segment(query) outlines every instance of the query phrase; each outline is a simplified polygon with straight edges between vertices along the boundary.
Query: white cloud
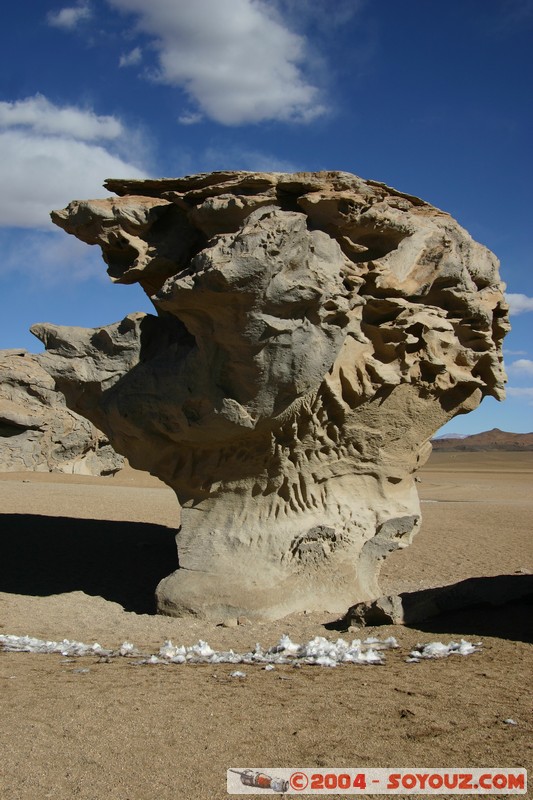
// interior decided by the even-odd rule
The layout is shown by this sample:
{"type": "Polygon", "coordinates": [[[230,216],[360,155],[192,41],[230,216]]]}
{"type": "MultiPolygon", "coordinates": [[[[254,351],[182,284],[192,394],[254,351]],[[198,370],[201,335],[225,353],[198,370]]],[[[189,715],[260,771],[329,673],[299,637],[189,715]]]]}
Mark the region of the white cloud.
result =
{"type": "Polygon", "coordinates": [[[527,351],[523,350],[512,350],[505,348],[503,348],[503,353],[506,355],[514,356],[523,355],[527,355],[527,351]]]}
{"type": "Polygon", "coordinates": [[[140,167],[120,156],[119,149],[136,142],[135,135],[128,138],[120,121],[113,117],[99,117],[94,112],[70,107],[62,108],[54,105],[40,95],[21,102],[0,104],[0,218],[0,226],[38,227],[43,228],[49,226],[49,210],[62,207],[73,199],[106,196],[102,183],[106,177],[126,177],[139,178],[147,176],[140,167]]]}
{"type": "Polygon", "coordinates": [[[142,51],[140,47],[134,47],[131,51],[127,53],[122,55],[119,62],[119,67],[127,67],[136,65],[140,63],[142,59],[142,51]]]}
{"type": "MultiPolygon", "coordinates": [[[[306,48],[306,40],[284,26],[278,14],[263,0],[233,0],[224,3],[219,0],[199,0],[177,3],[171,0],[107,0],[111,5],[120,10],[138,15],[137,29],[153,37],[158,54],[159,70],[156,77],[160,82],[183,89],[199,111],[216,122],[227,125],[238,125],[273,120],[288,122],[309,122],[326,112],[319,90],[305,79],[302,70],[310,61],[306,48]]],[[[185,114],[186,123],[191,114],[185,114]]]]}
{"type": "Polygon", "coordinates": [[[527,359],[519,359],[508,366],[508,371],[516,375],[533,376],[533,360],[527,359]]]}
{"type": "Polygon", "coordinates": [[[533,311],[533,298],[520,293],[506,293],[505,297],[510,307],[510,315],[517,315],[528,312],[533,311]]]}
{"type": "Polygon", "coordinates": [[[82,22],[88,19],[92,16],[92,12],[89,3],[85,2],[79,2],[76,6],[70,7],[66,7],[56,12],[49,12],[47,16],[47,21],[51,26],[69,30],[76,28],[82,22]]]}
{"type": "Polygon", "coordinates": [[[14,128],[18,127],[31,128],[36,134],[60,134],[84,141],[103,139],[115,139],[124,133],[122,123],[112,116],[99,116],[90,110],[86,110],[71,106],[60,107],[52,103],[40,93],[32,97],[13,102],[0,101],[0,129],[14,128]]]}

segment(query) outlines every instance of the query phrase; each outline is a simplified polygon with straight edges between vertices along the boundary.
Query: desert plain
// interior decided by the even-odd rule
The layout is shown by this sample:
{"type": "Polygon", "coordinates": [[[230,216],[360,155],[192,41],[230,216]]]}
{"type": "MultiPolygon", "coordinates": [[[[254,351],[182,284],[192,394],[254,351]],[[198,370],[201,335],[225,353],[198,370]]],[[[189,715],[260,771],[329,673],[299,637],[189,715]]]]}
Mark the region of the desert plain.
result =
{"type": "MultiPolygon", "coordinates": [[[[148,475],[125,469],[111,479],[31,472],[0,474],[2,565],[0,573],[0,633],[60,640],[64,638],[116,648],[128,640],[145,653],[155,653],[165,640],[190,646],[202,638],[216,649],[251,650],[257,641],[267,648],[285,634],[298,643],[322,635],[330,639],[396,636],[400,648],[386,652],[384,666],[342,665],[334,668],[279,666],[268,672],[258,665],[243,666],[244,678],[231,677],[235,665],[139,665],[134,659],[86,657],[0,652],[2,758],[0,765],[0,797],[12,800],[43,798],[89,800],[218,800],[226,796],[226,768],[325,767],[523,767],[531,769],[533,749],[531,695],[533,636],[531,596],[501,606],[489,604],[428,619],[418,627],[396,626],[338,631],[332,613],[294,615],[275,622],[237,624],[157,616],[152,592],[177,561],[173,534],[180,514],[172,491],[148,475]],[[483,644],[475,654],[407,663],[408,654],[417,644],[463,639],[483,644]]],[[[410,548],[393,553],[383,564],[381,584],[384,593],[412,592],[478,577],[519,581],[532,573],[533,452],[434,452],[418,477],[424,524],[410,548]]]]}

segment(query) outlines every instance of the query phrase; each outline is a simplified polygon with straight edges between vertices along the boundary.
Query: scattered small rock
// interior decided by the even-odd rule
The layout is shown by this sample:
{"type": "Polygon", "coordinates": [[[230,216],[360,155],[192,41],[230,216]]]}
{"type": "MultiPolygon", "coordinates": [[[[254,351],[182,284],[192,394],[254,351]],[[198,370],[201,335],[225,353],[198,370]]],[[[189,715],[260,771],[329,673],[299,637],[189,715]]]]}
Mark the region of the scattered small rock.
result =
{"type": "Polygon", "coordinates": [[[402,598],[397,595],[391,595],[389,596],[383,596],[374,600],[360,602],[351,607],[344,618],[349,623],[349,627],[374,626],[388,624],[404,624],[404,612],[402,604],[402,598]]]}
{"type": "Polygon", "coordinates": [[[250,619],[248,617],[244,616],[239,616],[237,619],[237,624],[240,625],[248,625],[252,624],[250,619]]]}
{"type": "Polygon", "coordinates": [[[225,619],[224,619],[222,623],[221,622],[222,627],[229,628],[237,627],[239,621],[235,618],[227,618],[225,619]]]}

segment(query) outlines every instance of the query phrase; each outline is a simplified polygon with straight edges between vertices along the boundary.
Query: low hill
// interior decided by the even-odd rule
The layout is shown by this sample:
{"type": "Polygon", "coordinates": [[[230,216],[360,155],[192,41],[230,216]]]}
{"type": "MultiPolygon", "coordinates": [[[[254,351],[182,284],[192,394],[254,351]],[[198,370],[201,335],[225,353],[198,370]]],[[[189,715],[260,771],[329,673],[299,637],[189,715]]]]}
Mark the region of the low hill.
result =
{"type": "Polygon", "coordinates": [[[446,437],[438,437],[432,440],[434,451],[479,451],[484,450],[491,451],[495,450],[508,451],[533,451],[533,433],[512,433],[495,428],[478,434],[458,438],[454,433],[446,437]]]}

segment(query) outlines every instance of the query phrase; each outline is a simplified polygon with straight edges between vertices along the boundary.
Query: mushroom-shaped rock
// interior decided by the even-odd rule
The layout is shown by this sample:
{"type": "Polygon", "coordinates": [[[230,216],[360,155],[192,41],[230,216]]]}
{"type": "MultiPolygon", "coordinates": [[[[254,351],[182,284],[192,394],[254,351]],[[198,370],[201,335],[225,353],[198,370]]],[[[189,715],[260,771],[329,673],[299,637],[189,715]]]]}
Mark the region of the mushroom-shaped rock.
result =
{"type": "Polygon", "coordinates": [[[225,172],[182,178],[140,181],[110,180],[105,185],[119,197],[74,203],[51,216],[62,228],[87,242],[100,244],[114,282],[140,282],[155,306],[156,315],[131,314],[119,323],[91,330],[37,324],[33,329],[49,351],[41,359],[72,409],[90,419],[137,468],[148,470],[174,489],[182,508],[177,540],[180,568],[158,585],[159,611],[175,615],[190,613],[219,619],[231,616],[274,618],[303,609],[342,612],[358,601],[379,597],[379,565],[389,551],[407,546],[420,525],[420,510],[413,475],[430,453],[429,437],[453,416],[474,409],[486,394],[501,398],[505,387],[500,344],[509,326],[496,259],[448,215],[417,198],[343,172],[297,174],[225,172]]]}

